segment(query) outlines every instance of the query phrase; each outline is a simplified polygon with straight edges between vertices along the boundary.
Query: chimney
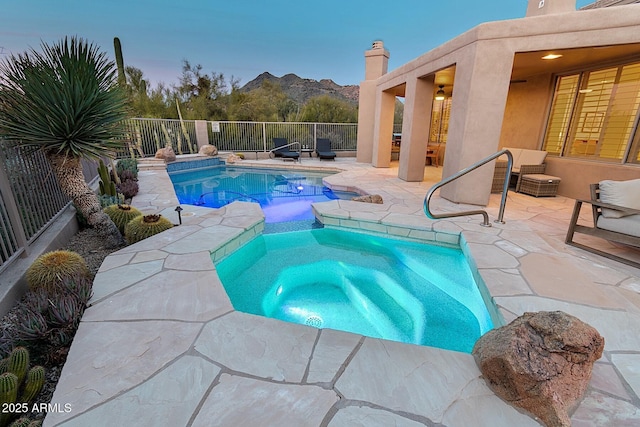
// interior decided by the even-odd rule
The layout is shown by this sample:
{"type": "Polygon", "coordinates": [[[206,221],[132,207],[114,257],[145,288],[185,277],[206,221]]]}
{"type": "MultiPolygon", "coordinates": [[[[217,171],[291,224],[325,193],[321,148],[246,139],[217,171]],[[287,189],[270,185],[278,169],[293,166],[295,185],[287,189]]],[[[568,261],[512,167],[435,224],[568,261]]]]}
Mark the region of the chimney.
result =
{"type": "Polygon", "coordinates": [[[576,0],[529,0],[526,15],[526,17],[572,12],[576,11],[576,0]]]}
{"type": "Polygon", "coordinates": [[[365,51],[365,80],[375,80],[388,72],[388,60],[390,56],[389,52],[385,49],[382,41],[377,40],[373,42],[372,49],[365,51]]]}

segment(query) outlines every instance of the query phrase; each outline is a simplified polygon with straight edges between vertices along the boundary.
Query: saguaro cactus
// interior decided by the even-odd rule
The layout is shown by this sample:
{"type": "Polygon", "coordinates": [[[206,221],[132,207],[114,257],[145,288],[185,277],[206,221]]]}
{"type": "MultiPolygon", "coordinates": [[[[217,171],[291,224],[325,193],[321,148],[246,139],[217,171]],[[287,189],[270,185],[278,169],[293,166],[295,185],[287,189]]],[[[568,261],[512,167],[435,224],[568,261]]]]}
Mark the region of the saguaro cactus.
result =
{"type": "Polygon", "coordinates": [[[118,73],[118,83],[123,89],[126,85],[126,80],[125,71],[121,43],[118,37],[114,37],[114,47],[116,62],[118,73]]]}

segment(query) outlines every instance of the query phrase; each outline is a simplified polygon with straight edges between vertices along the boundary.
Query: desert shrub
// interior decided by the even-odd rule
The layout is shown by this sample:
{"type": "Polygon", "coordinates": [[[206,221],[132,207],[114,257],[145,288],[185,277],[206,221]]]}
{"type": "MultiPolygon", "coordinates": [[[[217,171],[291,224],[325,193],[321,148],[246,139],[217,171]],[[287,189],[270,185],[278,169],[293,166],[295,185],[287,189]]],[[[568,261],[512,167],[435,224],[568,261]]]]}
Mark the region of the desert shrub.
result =
{"type": "Polygon", "coordinates": [[[123,235],[124,233],[124,229],[127,223],[136,217],[143,214],[136,208],[126,204],[118,204],[116,205],[112,205],[104,208],[104,212],[108,215],[118,228],[123,235]]]}
{"type": "Polygon", "coordinates": [[[123,159],[120,159],[116,165],[116,171],[121,180],[124,181],[122,174],[126,171],[133,175],[133,179],[137,179],[138,172],[137,161],[135,158],[127,158],[123,159]]]}
{"type": "Polygon", "coordinates": [[[117,194],[116,196],[101,195],[99,198],[101,208],[104,208],[111,205],[124,203],[124,196],[121,194],[117,194]]]}
{"type": "Polygon", "coordinates": [[[143,216],[139,216],[130,221],[125,227],[125,239],[131,244],[135,243],[173,227],[173,224],[167,219],[161,215],[145,215],[143,216]]]}
{"type": "Polygon", "coordinates": [[[46,253],[38,257],[26,271],[26,278],[29,288],[33,290],[41,288],[52,291],[58,288],[66,279],[81,276],[90,277],[90,272],[86,263],[83,257],[75,252],[64,250],[58,250],[46,253]]]}
{"type": "Polygon", "coordinates": [[[66,348],[71,342],[79,325],[83,313],[92,295],[92,278],[82,275],[66,278],[58,288],[51,290],[40,288],[28,292],[16,311],[16,325],[13,339],[15,344],[26,345],[47,361],[58,362],[66,357],[66,348]]]}
{"type": "Polygon", "coordinates": [[[123,181],[117,186],[118,192],[122,194],[126,198],[124,199],[129,199],[133,198],[137,194],[139,190],[139,186],[137,182],[132,179],[128,179],[130,180],[123,181]]]}
{"type": "Polygon", "coordinates": [[[137,181],[137,174],[134,174],[132,171],[128,170],[123,170],[119,175],[121,182],[124,182],[130,180],[137,181]]]}

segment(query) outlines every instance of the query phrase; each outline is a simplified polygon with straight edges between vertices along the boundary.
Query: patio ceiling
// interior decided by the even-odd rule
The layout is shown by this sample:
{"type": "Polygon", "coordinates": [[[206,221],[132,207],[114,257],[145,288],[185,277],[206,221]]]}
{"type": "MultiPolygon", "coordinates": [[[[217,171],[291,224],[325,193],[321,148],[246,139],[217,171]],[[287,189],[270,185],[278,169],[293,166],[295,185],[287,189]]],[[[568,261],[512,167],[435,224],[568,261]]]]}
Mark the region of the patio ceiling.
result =
{"type": "Polygon", "coordinates": [[[512,80],[526,80],[527,77],[543,74],[556,73],[562,73],[617,62],[621,60],[632,60],[635,58],[640,61],[640,44],[625,44],[623,45],[617,45],[554,50],[537,51],[531,52],[516,53],[513,65],[512,80]],[[543,60],[542,57],[550,53],[563,55],[562,57],[552,60],[543,60]]]}

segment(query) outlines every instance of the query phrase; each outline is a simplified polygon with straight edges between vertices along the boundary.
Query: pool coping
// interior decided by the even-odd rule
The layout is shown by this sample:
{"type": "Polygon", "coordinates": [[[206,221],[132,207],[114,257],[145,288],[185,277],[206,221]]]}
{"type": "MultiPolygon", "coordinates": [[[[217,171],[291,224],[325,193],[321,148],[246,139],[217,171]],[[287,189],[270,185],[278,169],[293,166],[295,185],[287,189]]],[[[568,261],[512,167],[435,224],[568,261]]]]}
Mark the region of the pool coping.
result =
{"type": "MultiPolygon", "coordinates": [[[[185,207],[182,225],[118,251],[105,260],[95,280],[93,306],[86,311],[51,403],[73,403],[71,413],[48,413],[45,425],[111,425],[132,417],[148,425],[210,425],[214,418],[220,426],[253,422],[264,425],[295,421],[307,425],[346,425],[365,418],[388,422],[458,425],[489,424],[499,426],[539,424],[497,398],[484,383],[471,355],[375,339],[331,330],[323,330],[235,312],[220,286],[206,241],[242,243],[241,234],[261,233],[262,215],[253,203],[236,202],[221,209],[185,207]],[[168,384],[178,385],[184,394],[172,393],[168,384]],[[288,397],[273,400],[275,395],[288,397]]],[[[558,250],[528,228],[523,219],[479,231],[477,219],[467,218],[434,222],[421,215],[419,205],[371,204],[348,201],[335,201],[313,205],[319,215],[349,229],[364,224],[402,224],[402,228],[421,228],[421,232],[446,235],[462,234],[492,295],[507,321],[526,310],[562,308],[589,321],[590,316],[606,339],[606,360],[597,363],[591,393],[573,415],[573,420],[590,419],[601,400],[637,410],[640,380],[633,372],[634,363],[640,362],[640,340],[629,333],[640,324],[639,305],[596,293],[602,285],[611,294],[613,287],[624,296],[638,283],[634,269],[620,271],[582,258],[580,268],[591,266],[598,279],[592,284],[597,297],[577,304],[557,296],[550,298],[522,271],[541,259],[569,266],[577,257],[558,250]],[[611,379],[611,371],[626,381],[611,379]],[[531,263],[523,261],[531,254],[536,256],[531,263]]],[[[141,197],[136,206],[148,212],[161,212],[175,219],[171,197],[166,191],[166,171],[141,172],[141,197]]],[[[441,198],[441,207],[450,208],[441,198]]],[[[221,250],[222,243],[210,249],[221,250]]],[[[354,182],[346,173],[345,181],[354,182]]]]}

